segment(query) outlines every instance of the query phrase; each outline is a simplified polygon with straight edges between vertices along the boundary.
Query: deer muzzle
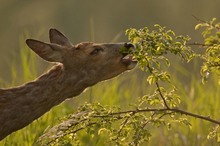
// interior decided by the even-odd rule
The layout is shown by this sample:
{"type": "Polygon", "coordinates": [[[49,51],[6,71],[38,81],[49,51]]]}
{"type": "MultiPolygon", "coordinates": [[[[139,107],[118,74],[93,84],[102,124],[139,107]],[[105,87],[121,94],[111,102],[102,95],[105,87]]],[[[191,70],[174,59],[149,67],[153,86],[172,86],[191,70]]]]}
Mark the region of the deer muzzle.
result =
{"type": "Polygon", "coordinates": [[[134,58],[132,54],[133,51],[134,53],[135,47],[133,44],[129,43],[125,43],[124,46],[124,50],[122,51],[122,55],[123,55],[121,59],[122,63],[126,65],[128,70],[132,69],[136,66],[137,62],[138,61],[134,60],[134,58]]]}

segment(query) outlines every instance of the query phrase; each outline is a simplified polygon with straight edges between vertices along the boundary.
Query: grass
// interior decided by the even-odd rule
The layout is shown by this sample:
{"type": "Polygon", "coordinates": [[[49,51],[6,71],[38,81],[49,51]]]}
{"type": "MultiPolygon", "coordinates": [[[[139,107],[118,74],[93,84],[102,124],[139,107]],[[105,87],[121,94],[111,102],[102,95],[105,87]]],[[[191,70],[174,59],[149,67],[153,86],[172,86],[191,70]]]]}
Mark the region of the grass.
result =
{"type": "MultiPolygon", "coordinates": [[[[89,89],[81,95],[63,103],[61,105],[57,106],[40,118],[28,126],[12,134],[0,142],[0,146],[30,146],[35,145],[38,138],[44,131],[46,129],[60,122],[64,116],[74,112],[76,108],[85,103],[98,102],[107,105],[119,105],[124,109],[128,108],[130,104],[137,100],[138,97],[143,95],[149,91],[150,87],[146,83],[146,77],[141,71],[136,68],[135,70],[129,73],[125,73],[122,75],[111,80],[100,83],[89,89]]],[[[213,77],[206,85],[202,85],[199,77],[195,77],[194,73],[181,66],[174,65],[176,68],[173,75],[173,81],[177,86],[182,98],[181,108],[188,111],[213,117],[219,120],[220,110],[220,88],[213,77]],[[189,80],[187,85],[183,79],[189,80]]],[[[149,127],[152,134],[151,142],[142,145],[166,145],[173,146],[180,145],[186,146],[191,145],[195,146],[197,145],[201,146],[210,145],[219,145],[216,139],[207,139],[207,135],[209,134],[209,130],[214,126],[210,123],[193,118],[187,117],[192,125],[192,129],[183,125],[175,124],[172,125],[173,128],[169,130],[166,126],[153,129],[149,127]]],[[[11,66],[12,74],[12,86],[24,81],[25,82],[34,79],[39,73],[37,72],[38,68],[37,59],[35,55],[25,46],[21,45],[20,61],[22,65],[20,67],[15,63],[11,66]],[[17,81],[19,76],[22,76],[21,81],[17,81]],[[22,68],[20,73],[18,68],[22,68]]],[[[96,146],[106,145],[105,136],[92,135],[81,133],[81,140],[83,145],[96,146]]],[[[21,38],[21,43],[25,40],[21,38]]]]}

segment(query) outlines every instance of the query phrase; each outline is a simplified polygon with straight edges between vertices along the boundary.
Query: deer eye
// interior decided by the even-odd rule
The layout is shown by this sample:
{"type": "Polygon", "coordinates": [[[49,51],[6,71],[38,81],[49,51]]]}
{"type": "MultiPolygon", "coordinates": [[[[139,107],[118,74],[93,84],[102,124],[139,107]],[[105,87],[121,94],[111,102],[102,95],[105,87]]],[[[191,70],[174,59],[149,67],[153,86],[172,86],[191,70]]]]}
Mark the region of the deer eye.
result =
{"type": "Polygon", "coordinates": [[[104,51],[103,48],[98,48],[98,47],[94,49],[90,54],[90,55],[94,55],[100,53],[98,52],[104,51]]]}

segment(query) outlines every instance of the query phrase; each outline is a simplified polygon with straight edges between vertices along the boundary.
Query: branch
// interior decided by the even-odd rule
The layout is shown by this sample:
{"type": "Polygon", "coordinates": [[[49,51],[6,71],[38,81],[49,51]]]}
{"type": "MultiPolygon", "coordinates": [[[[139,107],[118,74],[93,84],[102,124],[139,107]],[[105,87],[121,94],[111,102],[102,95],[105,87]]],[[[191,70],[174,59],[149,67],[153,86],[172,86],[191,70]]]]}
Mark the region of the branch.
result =
{"type": "Polygon", "coordinates": [[[207,121],[220,125],[220,121],[219,121],[212,119],[208,116],[204,116],[197,114],[196,114],[189,112],[179,109],[175,108],[168,108],[170,109],[165,108],[162,108],[158,109],[147,109],[131,110],[118,112],[112,113],[108,115],[104,115],[92,116],[98,118],[103,118],[112,116],[125,114],[132,113],[136,114],[137,113],[153,112],[160,112],[171,111],[177,113],[183,114],[184,115],[193,117],[207,121]]]}
{"type": "Polygon", "coordinates": [[[196,46],[205,47],[209,47],[211,45],[207,45],[202,43],[195,42],[191,42],[193,43],[187,43],[187,45],[192,46],[196,46]]]}
{"type": "Polygon", "coordinates": [[[174,112],[182,114],[193,117],[204,120],[214,123],[220,125],[220,121],[215,120],[210,118],[210,116],[204,116],[196,114],[182,110],[173,108],[174,109],[170,109],[170,111],[174,111],[174,112]]]}
{"type": "MultiPolygon", "coordinates": [[[[107,115],[94,115],[90,117],[97,118],[111,118],[115,116],[118,116],[117,119],[122,119],[122,115],[127,114],[135,115],[135,114],[139,113],[154,112],[151,116],[151,117],[155,115],[158,112],[165,112],[159,117],[157,118],[159,119],[167,115],[169,115],[172,113],[178,113],[184,115],[189,116],[207,121],[215,124],[220,125],[220,121],[215,120],[211,118],[208,116],[204,116],[196,114],[179,109],[175,108],[163,108],[155,109],[157,108],[150,109],[146,108],[148,109],[140,109],[123,111],[112,113],[111,113],[107,115]]],[[[61,137],[63,137],[71,133],[77,133],[77,132],[87,128],[96,124],[98,123],[90,121],[92,122],[85,125],[74,130],[68,130],[70,131],[63,130],[66,131],[61,134],[63,135],[55,136],[52,135],[53,139],[48,141],[47,144],[51,144],[57,140],[61,137]]],[[[123,121],[122,126],[119,130],[119,134],[124,127],[128,121],[129,117],[128,117],[123,121]]],[[[75,122],[77,123],[72,123],[67,127],[72,127],[77,125],[81,122],[75,122]]],[[[146,125],[146,124],[150,122],[152,120],[147,120],[143,125],[143,129],[146,125]]],[[[39,140],[40,141],[46,137],[45,133],[39,140]]],[[[54,127],[60,127],[58,126],[63,124],[62,123],[56,126],[54,127]]],[[[53,127],[49,132],[49,134],[51,130],[54,132],[52,129],[55,129],[53,127]]],[[[82,119],[85,120],[89,120],[87,119],[82,119]]]]}

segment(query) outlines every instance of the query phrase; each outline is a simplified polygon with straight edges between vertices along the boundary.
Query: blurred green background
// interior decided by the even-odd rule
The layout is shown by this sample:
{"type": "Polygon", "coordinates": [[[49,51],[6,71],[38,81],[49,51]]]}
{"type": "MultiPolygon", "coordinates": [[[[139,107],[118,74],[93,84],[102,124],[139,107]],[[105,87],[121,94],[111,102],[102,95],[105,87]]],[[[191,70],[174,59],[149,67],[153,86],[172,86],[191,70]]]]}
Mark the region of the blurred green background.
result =
{"type": "MultiPolygon", "coordinates": [[[[49,68],[47,63],[28,50],[25,44],[26,38],[32,38],[44,41],[49,41],[48,36],[48,30],[51,28],[56,28],[68,36],[74,45],[75,44],[84,41],[107,42],[123,42],[128,40],[124,34],[125,30],[130,27],[141,28],[145,26],[152,28],[154,24],[159,24],[173,30],[176,34],[189,35],[195,41],[202,41],[201,31],[195,31],[194,26],[198,23],[192,15],[204,20],[210,20],[214,17],[220,19],[220,0],[214,0],[135,0],[65,0],[61,1],[49,0],[40,0],[36,1],[32,0],[0,0],[0,63],[0,88],[18,85],[35,78],[49,68]]],[[[93,87],[78,97],[74,98],[70,104],[63,104],[57,107],[43,117],[24,129],[10,136],[0,144],[1,145],[32,145],[48,125],[52,125],[59,122],[59,118],[66,114],[70,113],[78,106],[86,102],[100,102],[104,104],[117,105],[121,105],[125,108],[138,97],[148,92],[146,82],[146,78],[143,73],[137,69],[131,72],[110,81],[99,84],[93,87]]],[[[220,90],[218,85],[214,81],[204,86],[200,86],[199,63],[195,61],[191,65],[186,67],[182,64],[175,64],[173,72],[173,76],[182,96],[182,108],[194,112],[201,114],[211,114],[212,116],[219,117],[220,100],[218,97],[220,90]],[[204,92],[208,89],[208,93],[204,92]]],[[[167,129],[151,129],[153,135],[152,140],[148,145],[217,145],[216,139],[208,141],[206,137],[211,124],[194,119],[191,120],[193,128],[191,131],[185,127],[175,127],[176,129],[172,131],[167,131],[167,129]],[[207,128],[200,128],[202,126],[207,128]]],[[[103,138],[91,139],[88,135],[84,137],[84,145],[103,145],[103,138]]]]}

